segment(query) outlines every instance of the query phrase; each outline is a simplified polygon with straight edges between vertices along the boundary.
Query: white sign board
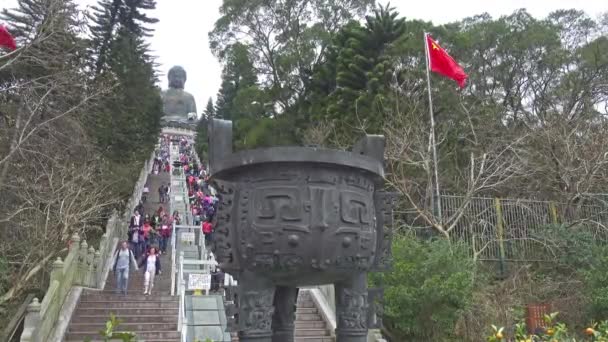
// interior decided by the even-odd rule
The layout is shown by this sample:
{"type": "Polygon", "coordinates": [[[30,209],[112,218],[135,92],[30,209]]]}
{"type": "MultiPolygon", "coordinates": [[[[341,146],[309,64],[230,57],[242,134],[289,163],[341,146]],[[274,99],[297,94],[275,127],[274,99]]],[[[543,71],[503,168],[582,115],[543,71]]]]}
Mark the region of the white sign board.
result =
{"type": "Polygon", "coordinates": [[[187,242],[194,243],[195,239],[195,233],[193,232],[184,232],[182,233],[181,234],[181,241],[183,242],[187,242]]]}
{"type": "Polygon", "coordinates": [[[190,273],[188,276],[188,290],[209,290],[211,287],[211,274],[190,273]]]}

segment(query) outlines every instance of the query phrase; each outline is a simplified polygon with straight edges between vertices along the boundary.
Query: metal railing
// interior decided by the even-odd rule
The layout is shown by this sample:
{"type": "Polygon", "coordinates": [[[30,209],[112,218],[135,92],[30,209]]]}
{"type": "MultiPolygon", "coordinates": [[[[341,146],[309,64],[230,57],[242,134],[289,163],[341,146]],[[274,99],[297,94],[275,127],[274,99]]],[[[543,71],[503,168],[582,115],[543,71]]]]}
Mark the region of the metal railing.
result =
{"type": "MultiPolygon", "coordinates": [[[[553,230],[557,225],[581,223],[581,227],[592,234],[600,241],[608,242],[608,233],[605,227],[608,223],[608,206],[593,202],[571,205],[555,202],[524,199],[477,197],[470,198],[456,195],[442,195],[442,211],[444,220],[455,217],[454,221],[445,223],[453,226],[450,236],[464,241],[479,260],[492,261],[543,261],[552,260],[554,256],[546,251],[554,238],[553,230]]],[[[395,219],[404,225],[406,229],[413,231],[418,235],[427,235],[432,230],[414,210],[395,210],[395,219]]]]}

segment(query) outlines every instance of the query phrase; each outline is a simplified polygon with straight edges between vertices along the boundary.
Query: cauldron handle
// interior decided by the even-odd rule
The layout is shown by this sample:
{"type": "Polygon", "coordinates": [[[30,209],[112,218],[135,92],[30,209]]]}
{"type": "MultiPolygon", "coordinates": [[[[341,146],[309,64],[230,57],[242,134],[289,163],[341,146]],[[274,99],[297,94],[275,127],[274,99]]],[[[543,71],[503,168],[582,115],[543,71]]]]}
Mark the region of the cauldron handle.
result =
{"type": "Polygon", "coordinates": [[[232,154],[233,150],[232,140],[233,136],[232,121],[218,119],[214,119],[209,122],[208,129],[209,162],[211,175],[213,172],[213,166],[219,161],[232,154]]]}
{"type": "Polygon", "coordinates": [[[355,144],[352,149],[352,153],[369,156],[373,158],[382,162],[384,161],[385,141],[385,137],[381,135],[366,135],[355,144]]]}

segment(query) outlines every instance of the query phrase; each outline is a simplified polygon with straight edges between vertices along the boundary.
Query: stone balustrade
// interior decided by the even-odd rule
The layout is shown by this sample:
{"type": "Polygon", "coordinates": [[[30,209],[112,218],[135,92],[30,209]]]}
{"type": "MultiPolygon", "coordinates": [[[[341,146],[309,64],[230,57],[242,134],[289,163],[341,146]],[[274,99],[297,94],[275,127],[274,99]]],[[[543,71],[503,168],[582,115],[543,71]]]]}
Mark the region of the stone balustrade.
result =
{"type": "MultiPolygon", "coordinates": [[[[336,328],[336,318],[335,311],[336,309],[334,285],[323,285],[312,289],[311,292],[313,299],[316,303],[321,315],[333,334],[336,328]]],[[[387,341],[383,338],[379,329],[370,329],[368,333],[368,342],[385,342],[387,341]]]]}
{"type": "Polygon", "coordinates": [[[72,287],[81,286],[86,288],[103,289],[110,269],[115,248],[119,240],[127,236],[128,220],[133,210],[139,203],[148,175],[152,170],[154,155],[153,153],[142,169],[138,180],[134,188],[133,194],[127,203],[125,210],[121,217],[115,211],[107,223],[105,231],[101,239],[98,249],[90,246],[76,234],[71,237],[69,251],[64,260],[57,258],[52,265],[49,286],[42,301],[35,297],[28,306],[20,342],[44,342],[48,340],[59,318],[61,309],[72,287]]]}

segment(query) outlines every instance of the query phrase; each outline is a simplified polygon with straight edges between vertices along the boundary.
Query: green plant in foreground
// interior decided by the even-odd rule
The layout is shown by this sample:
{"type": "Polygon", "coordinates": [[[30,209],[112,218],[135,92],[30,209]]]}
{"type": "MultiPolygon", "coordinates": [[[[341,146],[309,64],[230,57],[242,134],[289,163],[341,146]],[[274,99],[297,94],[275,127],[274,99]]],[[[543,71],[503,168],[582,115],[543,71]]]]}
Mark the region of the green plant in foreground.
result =
{"type": "Polygon", "coordinates": [[[608,342],[608,321],[603,321],[599,323],[593,323],[582,332],[585,337],[577,340],[568,330],[566,324],[555,321],[559,313],[555,312],[548,315],[545,315],[543,319],[547,327],[539,334],[528,335],[526,331],[526,325],[523,323],[516,324],[515,329],[514,339],[509,338],[504,331],[504,327],[498,327],[492,324],[492,330],[491,335],[487,337],[487,342],[498,342],[502,341],[509,342],[575,342],[579,341],[608,342]]]}
{"type": "MultiPolygon", "coordinates": [[[[99,334],[103,339],[104,342],[108,342],[112,340],[120,340],[124,342],[136,342],[136,334],[131,332],[119,332],[115,331],[121,322],[114,314],[111,314],[109,319],[106,323],[105,329],[100,331],[99,334]]],[[[89,342],[92,340],[88,338],[84,341],[89,342]]]]}

